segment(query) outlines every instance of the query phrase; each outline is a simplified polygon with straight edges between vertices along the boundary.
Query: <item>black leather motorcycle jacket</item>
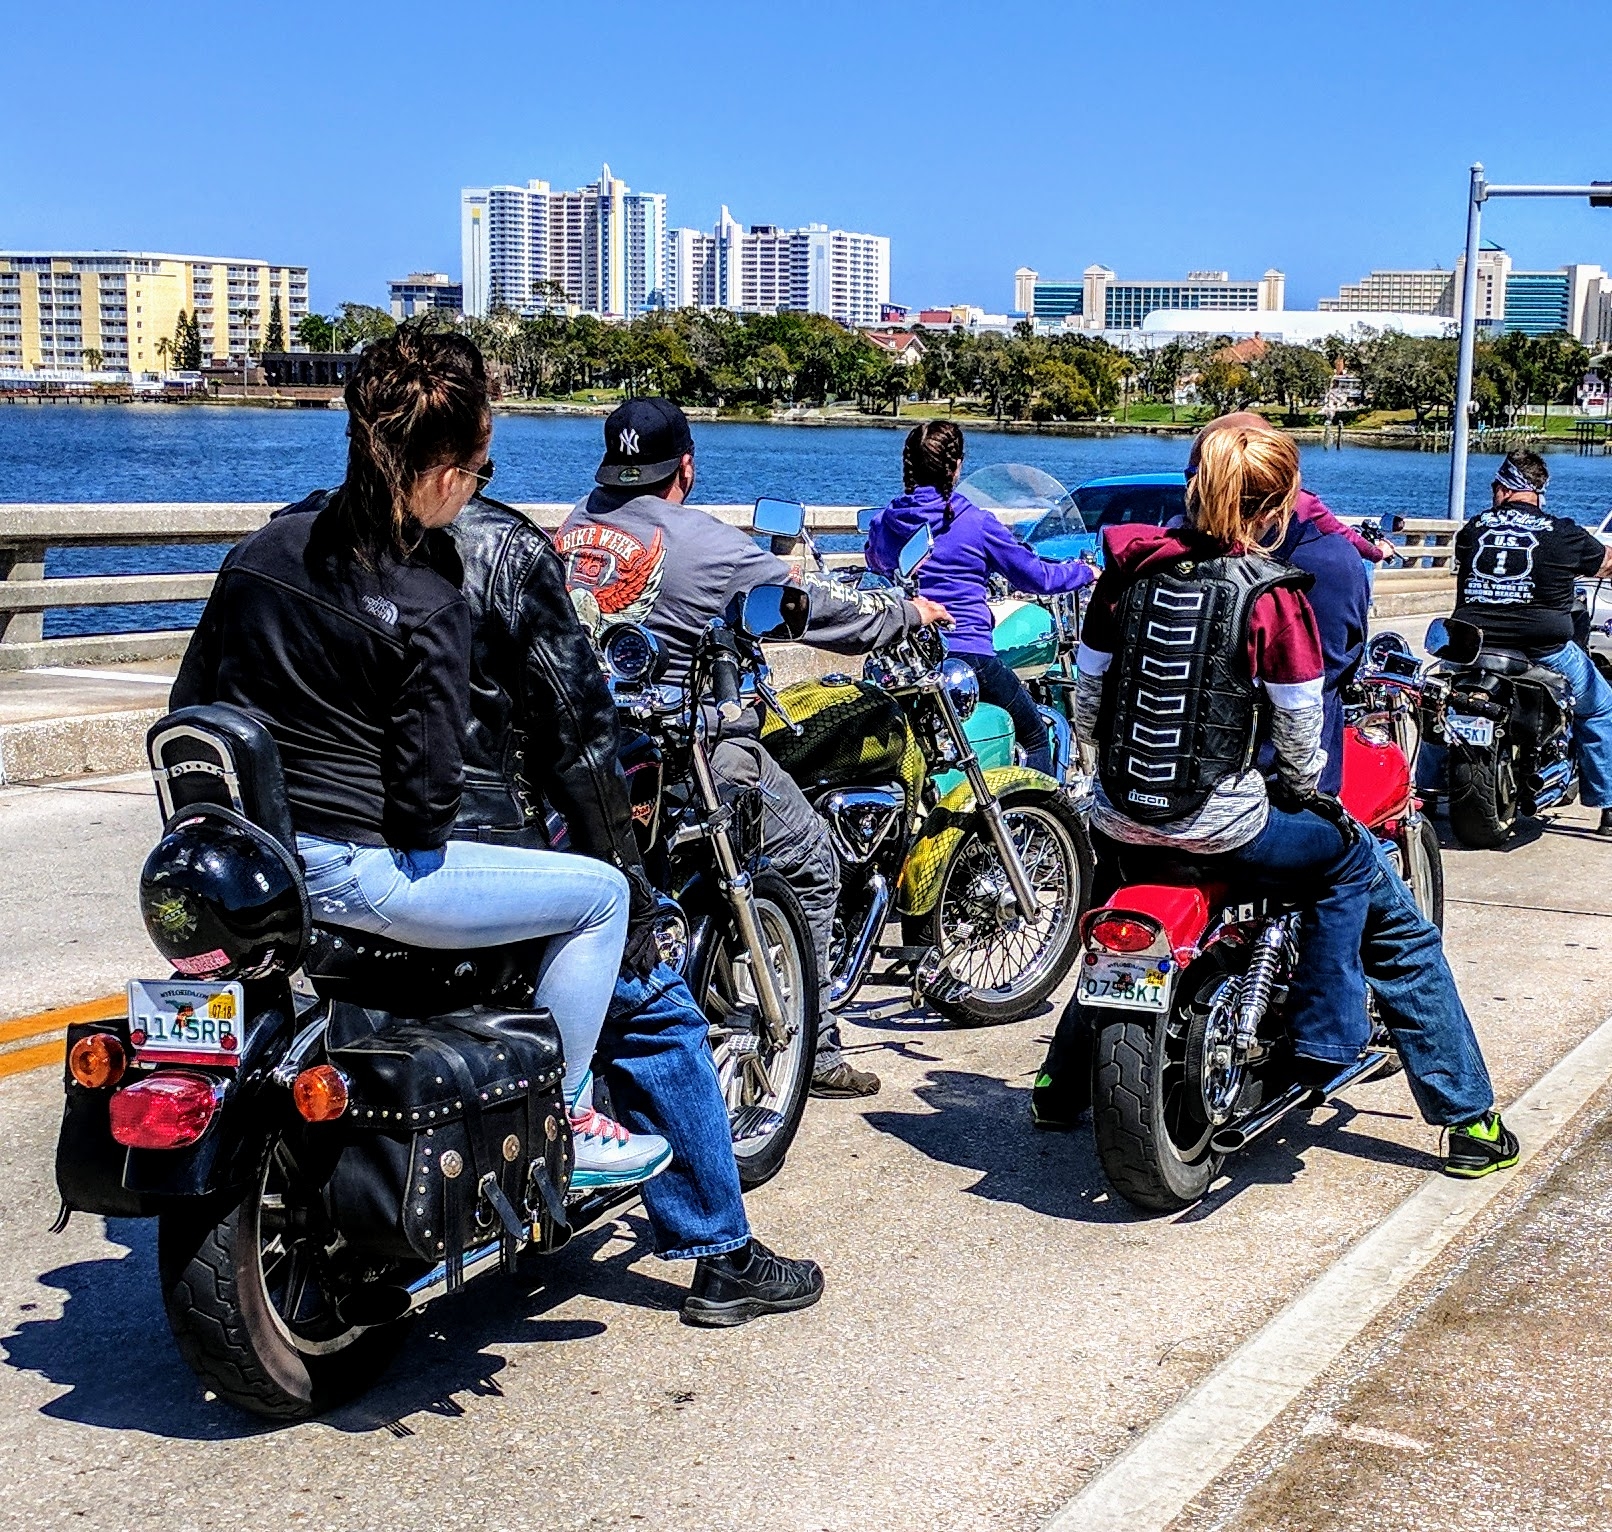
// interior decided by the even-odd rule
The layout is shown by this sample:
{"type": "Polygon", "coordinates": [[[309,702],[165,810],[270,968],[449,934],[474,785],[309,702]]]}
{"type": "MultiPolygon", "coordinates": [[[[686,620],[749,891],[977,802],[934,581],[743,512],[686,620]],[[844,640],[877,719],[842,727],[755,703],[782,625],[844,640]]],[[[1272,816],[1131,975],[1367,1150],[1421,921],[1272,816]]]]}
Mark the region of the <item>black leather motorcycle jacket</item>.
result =
{"type": "Polygon", "coordinates": [[[1247,652],[1249,620],[1257,597],[1279,587],[1307,590],[1314,577],[1276,560],[1253,554],[1200,560],[1189,556],[1134,582],[1122,595],[1119,614],[1122,641],[1105,677],[1099,727],[1099,773],[1105,795],[1114,806],[1141,823],[1163,823],[1183,818],[1200,809],[1220,780],[1241,775],[1253,763],[1265,702],[1250,673],[1247,652]]]}
{"type": "Polygon", "coordinates": [[[626,786],[617,758],[618,734],[615,706],[591,643],[576,616],[565,586],[563,563],[545,535],[519,512],[478,495],[449,527],[464,568],[463,594],[471,609],[473,638],[469,729],[464,748],[464,788],[455,835],[545,846],[545,806],[555,809],[567,822],[570,850],[601,859],[632,875],[641,869],[626,786]]]}

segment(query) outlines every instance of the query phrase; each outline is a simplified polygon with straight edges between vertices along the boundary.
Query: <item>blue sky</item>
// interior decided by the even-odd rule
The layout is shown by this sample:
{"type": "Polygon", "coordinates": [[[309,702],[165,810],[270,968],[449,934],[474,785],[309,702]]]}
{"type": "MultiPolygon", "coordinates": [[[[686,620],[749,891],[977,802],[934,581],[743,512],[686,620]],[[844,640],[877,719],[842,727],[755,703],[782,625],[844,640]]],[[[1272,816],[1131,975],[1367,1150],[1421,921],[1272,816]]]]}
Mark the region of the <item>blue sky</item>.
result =
{"type": "MultiPolygon", "coordinates": [[[[311,266],[314,305],[384,300],[386,278],[422,267],[458,272],[457,189],[539,176],[566,187],[596,178],[602,160],[637,189],[666,191],[672,223],[710,226],[724,201],[743,222],[822,222],[891,235],[894,297],[1008,306],[1013,268],[1027,262],[1048,278],[1073,276],[1094,260],[1132,277],[1176,276],[1191,268],[1287,271],[1289,306],[1306,305],[1374,266],[1452,264],[1462,240],[1466,166],[1481,157],[1496,180],[1612,180],[1603,26],[1596,7],[1553,3],[1244,4],[861,3],[482,3],[478,0],[300,3],[8,3],[4,12],[6,149],[0,155],[0,247],[147,248],[248,255],[311,266]]],[[[1494,204],[1485,229],[1527,267],[1586,260],[1612,267],[1612,214],[1569,204],[1494,204]]]]}

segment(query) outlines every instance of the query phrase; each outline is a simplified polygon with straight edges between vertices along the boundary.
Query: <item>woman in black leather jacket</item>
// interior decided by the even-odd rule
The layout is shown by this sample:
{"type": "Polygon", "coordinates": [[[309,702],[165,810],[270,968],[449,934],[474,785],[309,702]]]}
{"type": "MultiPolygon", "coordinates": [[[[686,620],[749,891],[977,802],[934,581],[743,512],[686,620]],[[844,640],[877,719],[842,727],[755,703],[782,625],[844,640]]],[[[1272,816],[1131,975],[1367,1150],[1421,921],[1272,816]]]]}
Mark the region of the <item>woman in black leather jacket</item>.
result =
{"type": "Polygon", "coordinates": [[[596,860],[511,846],[448,841],[461,799],[471,636],[458,559],[444,530],[492,473],[488,394],[481,354],[464,338],[404,330],[367,348],[347,388],[349,452],[347,477],[339,489],[288,508],[231,550],[175,682],[173,706],[221,700],[245,708],[266,723],[279,747],[310,896],[320,919],[425,947],[473,947],[550,937],[537,975],[535,1003],[552,1011],[563,1038],[578,1166],[574,1184],[585,1186],[643,1180],[666,1166],[671,1150],[656,1135],[632,1135],[591,1108],[591,1060],[621,959],[628,921],[628,889],[621,872],[596,860]]]}

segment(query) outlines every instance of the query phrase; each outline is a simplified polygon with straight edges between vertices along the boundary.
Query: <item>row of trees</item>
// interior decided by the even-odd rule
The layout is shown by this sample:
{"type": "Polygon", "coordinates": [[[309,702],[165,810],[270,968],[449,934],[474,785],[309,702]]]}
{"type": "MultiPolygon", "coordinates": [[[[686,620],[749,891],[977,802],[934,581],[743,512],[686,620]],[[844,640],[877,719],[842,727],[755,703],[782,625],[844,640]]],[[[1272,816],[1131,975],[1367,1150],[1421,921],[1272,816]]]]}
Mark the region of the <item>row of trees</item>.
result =
{"type": "MultiPolygon", "coordinates": [[[[921,329],[924,356],[911,363],[824,316],[800,313],[754,315],[686,310],[653,313],[620,325],[556,308],[529,318],[504,310],[476,319],[429,312],[407,322],[466,333],[499,370],[505,392],[521,397],[562,397],[585,389],[618,388],[704,406],[774,408],[854,401],[865,411],[898,413],[902,400],[914,397],[982,407],[998,419],[1074,420],[1110,414],[1133,399],[1174,405],[1185,396],[1214,414],[1257,405],[1278,406],[1292,424],[1329,402],[1340,371],[1358,378],[1365,408],[1411,412],[1418,430],[1453,403],[1456,342],[1387,331],[1309,344],[1233,345],[1228,337],[1176,338],[1144,352],[1124,351],[1093,335],[1038,336],[1024,323],[1011,335],[921,329]]],[[[1510,422],[1526,404],[1567,398],[1590,363],[1588,351],[1569,337],[1505,334],[1479,343],[1473,394],[1485,422],[1510,422]]],[[[391,315],[370,305],[346,303],[333,315],[310,315],[298,325],[298,340],[313,350],[349,350],[394,330],[391,315]]]]}

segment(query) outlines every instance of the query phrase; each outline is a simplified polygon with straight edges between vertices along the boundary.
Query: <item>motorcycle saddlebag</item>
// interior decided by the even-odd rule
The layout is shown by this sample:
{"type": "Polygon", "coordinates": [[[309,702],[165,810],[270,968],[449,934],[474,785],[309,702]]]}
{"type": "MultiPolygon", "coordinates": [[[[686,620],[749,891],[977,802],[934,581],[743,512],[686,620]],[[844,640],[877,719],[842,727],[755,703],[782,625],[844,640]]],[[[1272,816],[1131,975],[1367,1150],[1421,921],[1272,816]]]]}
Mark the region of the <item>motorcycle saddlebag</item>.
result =
{"type": "Polygon", "coordinates": [[[449,1291],[461,1286],[464,1252],[501,1236],[507,1265],[528,1233],[541,1248],[556,1248],[567,1236],[563,1205],[572,1167],[569,1123],[560,1088],[563,1065],[561,1038],[548,1012],[475,1008],[424,1019],[402,1019],[333,1001],[327,1055],[348,1080],[349,1107],[334,1125],[345,1137],[329,1185],[332,1215],[352,1246],[386,1259],[446,1263],[449,1291]]]}

